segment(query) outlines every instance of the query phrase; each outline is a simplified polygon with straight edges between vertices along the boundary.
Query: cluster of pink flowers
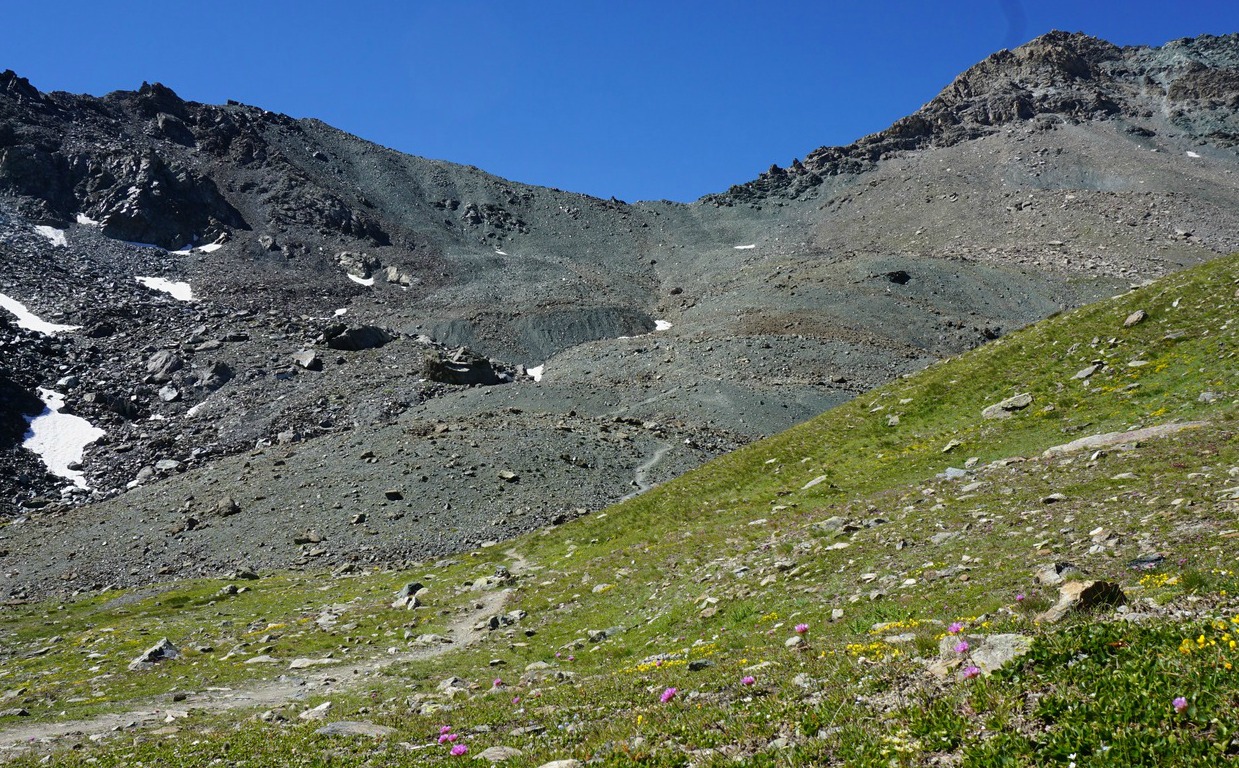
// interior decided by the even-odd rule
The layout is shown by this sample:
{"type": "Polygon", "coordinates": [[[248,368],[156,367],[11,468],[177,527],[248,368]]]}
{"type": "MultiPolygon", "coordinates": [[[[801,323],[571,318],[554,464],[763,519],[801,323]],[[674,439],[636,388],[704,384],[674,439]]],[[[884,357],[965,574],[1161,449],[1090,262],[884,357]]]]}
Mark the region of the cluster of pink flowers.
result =
{"type": "Polygon", "coordinates": [[[795,632],[799,635],[803,635],[807,633],[809,629],[808,625],[804,623],[799,623],[794,627],[795,632]]]}
{"type": "Polygon", "coordinates": [[[675,697],[677,690],[675,687],[669,687],[661,694],[660,699],[661,703],[666,703],[675,697]]]}
{"type": "Polygon", "coordinates": [[[1176,712],[1182,714],[1188,707],[1188,703],[1185,697],[1180,696],[1173,699],[1172,705],[1176,712]]]}
{"type": "Polygon", "coordinates": [[[957,621],[950,624],[947,631],[951,634],[960,634],[965,626],[960,622],[957,621]]]}
{"type": "Polygon", "coordinates": [[[468,753],[468,747],[462,743],[456,743],[460,736],[452,731],[454,730],[448,724],[441,727],[438,738],[438,744],[452,744],[450,751],[451,756],[460,756],[468,753]]]}
{"type": "Polygon", "coordinates": [[[741,679],[741,683],[747,686],[755,684],[755,678],[752,676],[746,676],[741,679]]]}
{"type": "Polygon", "coordinates": [[[962,675],[964,679],[972,679],[977,677],[981,674],[981,670],[974,665],[966,666],[962,671],[962,675]]]}

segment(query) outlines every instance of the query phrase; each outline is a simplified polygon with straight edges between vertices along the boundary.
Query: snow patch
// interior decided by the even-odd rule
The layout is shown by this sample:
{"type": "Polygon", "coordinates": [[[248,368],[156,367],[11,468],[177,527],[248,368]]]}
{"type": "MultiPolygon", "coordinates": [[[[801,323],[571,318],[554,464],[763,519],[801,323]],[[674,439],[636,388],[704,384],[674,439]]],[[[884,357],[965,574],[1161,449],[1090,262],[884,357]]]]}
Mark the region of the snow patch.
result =
{"type": "Polygon", "coordinates": [[[17,326],[47,335],[78,329],[82,326],[57,324],[44,321],[32,313],[20,302],[0,292],[0,307],[17,317],[17,326]]]}
{"type": "Polygon", "coordinates": [[[734,246],[734,250],[750,250],[756,248],[756,244],[747,244],[745,245],[738,245],[734,246]]]}
{"type": "Polygon", "coordinates": [[[84,448],[105,434],[104,430],[95,427],[80,417],[59,412],[65,403],[63,394],[40,387],[39,394],[45,405],[45,410],[39,415],[27,418],[29,428],[24,437],[23,447],[38,455],[51,473],[70,480],[79,488],[87,488],[84,475],[81,471],[68,468],[81,462],[84,448]]]}
{"type": "Polygon", "coordinates": [[[148,288],[164,292],[181,301],[192,302],[194,298],[189,283],[172,281],[158,277],[137,276],[136,281],[148,288]]]}
{"type": "Polygon", "coordinates": [[[361,278],[348,272],[348,278],[358,284],[365,286],[373,286],[375,282],[375,277],[365,278],[361,278]]]}
{"type": "Polygon", "coordinates": [[[100,222],[90,218],[84,214],[78,213],[76,216],[76,223],[83,226],[92,226],[96,227],[100,226],[100,222]]]}
{"type": "Polygon", "coordinates": [[[495,254],[499,255],[506,256],[508,255],[507,253],[501,250],[497,249],[495,249],[495,254]]]}
{"type": "Polygon", "coordinates": [[[186,245],[172,252],[173,254],[183,256],[190,255],[195,251],[206,253],[211,253],[223,247],[223,243],[212,243],[206,245],[194,247],[190,245],[186,245]]]}
{"type": "Polygon", "coordinates": [[[1197,153],[1193,151],[1187,151],[1186,153],[1187,157],[1192,158],[1199,159],[1201,156],[1197,153]]]}
{"type": "Polygon", "coordinates": [[[527,368],[526,371],[528,375],[532,377],[535,382],[540,382],[544,372],[545,364],[535,367],[527,368]]]}
{"type": "Polygon", "coordinates": [[[34,227],[35,232],[49,240],[53,246],[60,247],[67,247],[66,231],[49,226],[43,225],[39,225],[34,227]]]}
{"type": "Polygon", "coordinates": [[[667,321],[663,320],[655,320],[655,331],[663,331],[671,329],[673,327],[671,323],[667,321]]]}
{"type": "Polygon", "coordinates": [[[347,313],[348,309],[346,308],[340,308],[333,311],[335,312],[332,314],[337,317],[343,316],[347,313]]]}

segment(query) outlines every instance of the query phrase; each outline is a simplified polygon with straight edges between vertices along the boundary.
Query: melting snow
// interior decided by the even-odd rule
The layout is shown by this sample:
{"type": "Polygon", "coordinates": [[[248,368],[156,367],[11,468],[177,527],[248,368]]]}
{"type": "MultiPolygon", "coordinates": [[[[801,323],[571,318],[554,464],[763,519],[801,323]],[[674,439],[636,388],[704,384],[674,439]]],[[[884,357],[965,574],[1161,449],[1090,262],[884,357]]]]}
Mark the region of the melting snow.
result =
{"type": "Polygon", "coordinates": [[[1187,157],[1199,159],[1201,156],[1197,153],[1193,151],[1187,151],[1186,153],[1187,157]]]}
{"type": "Polygon", "coordinates": [[[738,245],[734,246],[734,249],[739,250],[746,250],[755,249],[756,244],[749,244],[745,245],[738,245]]]}
{"type": "Polygon", "coordinates": [[[532,377],[535,382],[540,382],[544,372],[545,363],[536,367],[528,368],[526,370],[528,374],[532,377]]]}
{"type": "Polygon", "coordinates": [[[375,282],[375,278],[372,277],[368,278],[361,278],[348,272],[348,278],[354,282],[364,286],[373,286],[375,282]]]}
{"type": "Polygon", "coordinates": [[[178,255],[188,255],[195,251],[207,253],[211,253],[223,247],[223,243],[213,243],[195,247],[190,245],[186,245],[172,252],[178,255]]]}
{"type": "Polygon", "coordinates": [[[334,310],[334,316],[338,317],[346,314],[348,310],[347,308],[341,308],[334,310]]]}
{"type": "Polygon", "coordinates": [[[103,430],[93,426],[83,418],[58,412],[64,405],[64,396],[57,392],[40,388],[39,393],[46,407],[39,416],[27,417],[29,428],[25,435],[23,446],[40,457],[51,473],[72,480],[79,488],[87,488],[83,473],[68,467],[81,461],[84,448],[105,434],[103,430]]]}
{"type": "Polygon", "coordinates": [[[164,292],[169,294],[174,298],[181,301],[190,302],[194,300],[190,285],[186,282],[177,282],[158,277],[151,277],[137,276],[135,280],[148,288],[164,292]]]}
{"type": "Polygon", "coordinates": [[[49,240],[53,246],[62,247],[67,247],[66,231],[49,226],[40,225],[33,228],[35,232],[49,240]]]}
{"type": "Polygon", "coordinates": [[[76,221],[79,225],[88,226],[100,226],[99,222],[90,218],[84,214],[78,213],[76,216],[76,221]]]}
{"type": "Polygon", "coordinates": [[[494,252],[496,253],[494,254],[506,256],[509,254],[501,250],[497,249],[494,252]]]}
{"type": "Polygon", "coordinates": [[[18,326],[24,328],[48,335],[64,331],[77,330],[80,326],[49,323],[44,321],[32,313],[21,303],[0,292],[0,307],[16,316],[18,326]]]}
{"type": "Polygon", "coordinates": [[[671,329],[673,327],[671,323],[667,321],[663,320],[655,320],[655,331],[663,331],[671,329]]]}

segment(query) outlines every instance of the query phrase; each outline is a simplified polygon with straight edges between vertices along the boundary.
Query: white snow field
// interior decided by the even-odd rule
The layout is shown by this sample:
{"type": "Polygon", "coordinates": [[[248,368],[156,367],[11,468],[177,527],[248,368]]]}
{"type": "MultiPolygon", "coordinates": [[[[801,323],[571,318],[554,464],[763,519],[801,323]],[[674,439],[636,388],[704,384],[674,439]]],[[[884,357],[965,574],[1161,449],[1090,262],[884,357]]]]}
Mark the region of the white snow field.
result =
{"type": "Polygon", "coordinates": [[[40,388],[39,393],[46,409],[39,415],[27,418],[29,428],[25,435],[23,447],[38,455],[51,473],[72,480],[78,488],[87,488],[83,472],[69,468],[81,461],[84,448],[105,434],[103,430],[93,426],[86,420],[80,417],[59,412],[65,403],[64,396],[52,390],[40,388]]]}

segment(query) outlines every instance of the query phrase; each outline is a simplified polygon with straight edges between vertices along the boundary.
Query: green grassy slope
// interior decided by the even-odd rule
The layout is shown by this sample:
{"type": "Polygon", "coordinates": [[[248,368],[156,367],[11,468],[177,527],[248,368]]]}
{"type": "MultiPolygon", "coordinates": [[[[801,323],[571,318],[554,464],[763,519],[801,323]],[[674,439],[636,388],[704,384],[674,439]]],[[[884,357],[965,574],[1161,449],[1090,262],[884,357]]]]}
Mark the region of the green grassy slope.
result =
{"type": "MultiPolygon", "coordinates": [[[[173,707],[172,692],[244,686],[290,672],[283,666],[244,665],[251,656],[362,658],[408,648],[417,635],[440,632],[494,589],[511,589],[503,609],[527,614],[461,650],[385,668],[347,691],[305,696],[256,721],[246,713],[189,712],[161,731],[126,729],[53,759],[67,765],[418,765],[467,759],[498,745],[521,750],[503,764],[521,767],[569,757],[602,764],[903,765],[1199,765],[1232,763],[1239,696],[1239,607],[1234,559],[1239,548],[1239,419],[1239,257],[1228,257],[1037,325],[885,387],[600,514],[408,573],[267,576],[240,594],[218,594],[225,582],[178,583],[157,594],[99,595],[58,604],[18,606],[0,614],[0,709],[24,707],[29,715],[0,714],[1,729],[145,706],[173,707]],[[1129,606],[1040,625],[1032,618],[1058,595],[1032,578],[1039,566],[1071,562],[1070,578],[1108,579],[1124,588],[1129,606]],[[978,650],[991,635],[1015,633],[1034,639],[1031,652],[990,676],[964,675],[974,658],[954,651],[950,623],[978,650]],[[1203,425],[1138,443],[1046,457],[1045,449],[1087,435],[1190,420],[1203,425]],[[331,699],[328,720],[362,720],[395,728],[387,738],[323,736],[296,714],[331,699]],[[126,662],[163,634],[187,652],[153,672],[128,672],[126,662]],[[394,590],[411,579],[426,583],[425,606],[412,612],[390,608],[394,590]],[[983,419],[981,409],[1022,392],[1033,402],[1005,419],[983,419]],[[477,582],[502,564],[518,574],[512,583],[477,582]],[[333,627],[315,621],[332,604],[342,606],[333,627]],[[1123,320],[1139,309],[1148,317],[1128,328],[1123,320]],[[1156,555],[1162,560],[1140,569],[1132,561],[1156,555]],[[458,741],[438,743],[445,724],[458,741]]],[[[37,761],[42,746],[17,761],[37,761]]]]}

